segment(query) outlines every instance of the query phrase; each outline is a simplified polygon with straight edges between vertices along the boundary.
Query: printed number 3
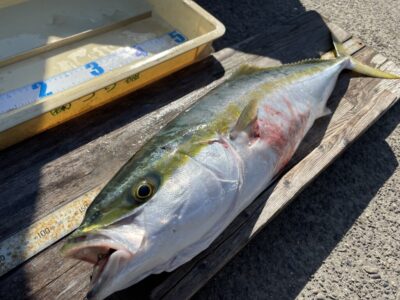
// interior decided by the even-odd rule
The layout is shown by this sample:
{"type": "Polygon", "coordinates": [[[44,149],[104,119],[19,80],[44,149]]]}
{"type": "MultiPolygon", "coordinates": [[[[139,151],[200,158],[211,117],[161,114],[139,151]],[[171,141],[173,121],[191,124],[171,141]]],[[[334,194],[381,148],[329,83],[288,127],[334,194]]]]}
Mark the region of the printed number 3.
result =
{"type": "Polygon", "coordinates": [[[32,89],[35,90],[35,89],[39,89],[39,98],[42,98],[54,94],[51,92],[47,92],[47,84],[45,82],[41,81],[39,82],[37,82],[32,85],[32,89]]]}
{"type": "Polygon", "coordinates": [[[98,76],[104,73],[104,69],[98,65],[99,64],[95,62],[91,62],[85,65],[86,70],[87,69],[89,69],[91,70],[90,74],[92,74],[94,76],[98,76]]]}
{"type": "Polygon", "coordinates": [[[180,43],[184,42],[186,39],[183,35],[176,31],[173,31],[169,33],[169,36],[174,39],[175,42],[180,43]]]}

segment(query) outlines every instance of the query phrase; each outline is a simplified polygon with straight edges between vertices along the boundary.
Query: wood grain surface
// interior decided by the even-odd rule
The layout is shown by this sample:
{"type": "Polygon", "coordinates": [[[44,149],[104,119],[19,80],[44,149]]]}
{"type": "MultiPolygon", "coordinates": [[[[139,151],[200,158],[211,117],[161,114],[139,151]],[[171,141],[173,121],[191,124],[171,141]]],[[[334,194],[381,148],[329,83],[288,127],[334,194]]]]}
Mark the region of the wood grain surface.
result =
{"type": "MultiPolygon", "coordinates": [[[[325,22],[317,13],[309,12],[282,26],[272,28],[230,48],[223,49],[210,57],[146,88],[6,150],[0,153],[0,238],[5,238],[94,187],[107,182],[124,163],[150,138],[162,127],[206,93],[223,82],[240,65],[246,62],[258,65],[270,66],[297,61],[305,58],[318,57],[332,48],[328,27],[325,22]]],[[[280,178],[242,213],[209,248],[191,261],[169,274],[151,276],[135,286],[111,296],[112,299],[131,299],[134,294],[137,299],[186,299],[193,295],[271,220],[330,164],[358,137],[398,100],[400,93],[400,81],[381,80],[355,76],[346,71],[341,77],[329,102],[333,114],[317,121],[301,145],[295,156],[280,178]]],[[[62,258],[59,251],[63,241],[59,241],[17,268],[0,278],[0,299],[83,299],[87,291],[92,267],[88,264],[62,258]]],[[[336,26],[329,24],[331,28],[357,58],[365,62],[399,73],[400,69],[336,26]]]]}

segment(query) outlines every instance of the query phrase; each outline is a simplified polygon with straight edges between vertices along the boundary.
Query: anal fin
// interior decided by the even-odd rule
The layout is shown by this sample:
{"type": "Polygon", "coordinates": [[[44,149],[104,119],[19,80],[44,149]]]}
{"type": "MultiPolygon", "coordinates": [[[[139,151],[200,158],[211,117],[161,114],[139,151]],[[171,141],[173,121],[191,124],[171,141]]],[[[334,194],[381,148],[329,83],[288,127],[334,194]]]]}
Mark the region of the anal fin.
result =
{"type": "Polygon", "coordinates": [[[317,117],[321,118],[319,117],[324,117],[332,114],[332,110],[329,108],[325,106],[323,110],[320,115],[320,116],[317,117]]]}

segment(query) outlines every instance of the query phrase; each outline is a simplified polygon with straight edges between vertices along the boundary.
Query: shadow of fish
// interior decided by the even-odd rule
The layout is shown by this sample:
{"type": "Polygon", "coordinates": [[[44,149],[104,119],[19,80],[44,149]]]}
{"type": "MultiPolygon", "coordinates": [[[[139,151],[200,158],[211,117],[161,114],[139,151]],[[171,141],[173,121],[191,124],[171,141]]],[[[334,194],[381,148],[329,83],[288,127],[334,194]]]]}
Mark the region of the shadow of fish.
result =
{"type": "Polygon", "coordinates": [[[335,43],[337,58],[330,60],[309,60],[295,64],[272,68],[261,68],[244,66],[229,80],[208,94],[164,128],[136,153],[99,194],[87,211],[83,223],[69,238],[63,249],[65,255],[93,263],[94,269],[88,299],[102,299],[116,291],[132,285],[150,274],[173,270],[206,249],[240,212],[245,208],[267,187],[271,180],[291,158],[301,141],[316,119],[328,113],[326,103],[342,70],[349,69],[369,76],[396,79],[400,77],[367,66],[347,55],[341,43],[335,43]]]}

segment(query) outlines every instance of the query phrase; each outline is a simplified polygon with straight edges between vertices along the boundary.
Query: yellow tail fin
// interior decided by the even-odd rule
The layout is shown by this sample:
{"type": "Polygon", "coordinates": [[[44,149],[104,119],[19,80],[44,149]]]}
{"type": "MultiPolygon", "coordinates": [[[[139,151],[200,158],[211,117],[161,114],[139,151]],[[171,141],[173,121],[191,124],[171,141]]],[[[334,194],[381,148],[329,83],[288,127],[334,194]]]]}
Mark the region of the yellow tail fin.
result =
{"type": "Polygon", "coordinates": [[[349,57],[350,59],[350,64],[349,69],[361,74],[372,77],[390,79],[400,79],[400,76],[386,72],[380,70],[373,67],[367,65],[361,62],[350,56],[350,55],[346,50],[343,44],[332,34],[333,42],[335,49],[336,58],[337,57],[349,57]]]}

